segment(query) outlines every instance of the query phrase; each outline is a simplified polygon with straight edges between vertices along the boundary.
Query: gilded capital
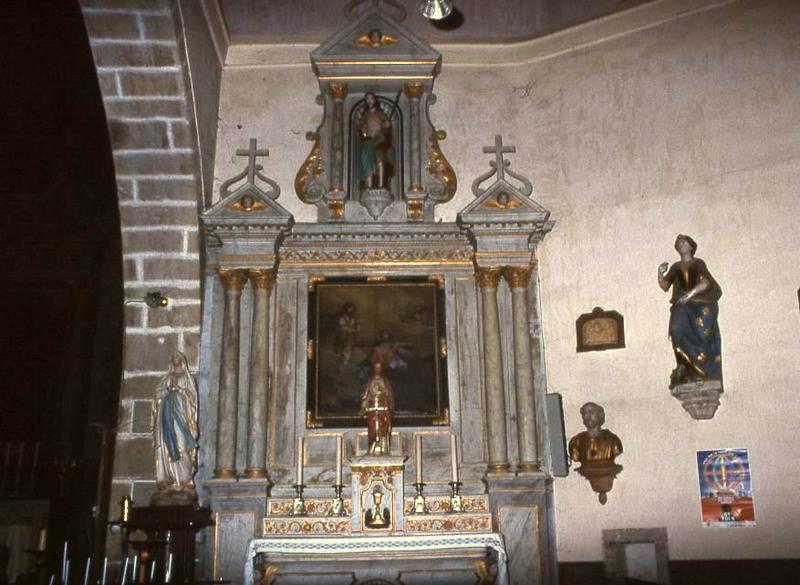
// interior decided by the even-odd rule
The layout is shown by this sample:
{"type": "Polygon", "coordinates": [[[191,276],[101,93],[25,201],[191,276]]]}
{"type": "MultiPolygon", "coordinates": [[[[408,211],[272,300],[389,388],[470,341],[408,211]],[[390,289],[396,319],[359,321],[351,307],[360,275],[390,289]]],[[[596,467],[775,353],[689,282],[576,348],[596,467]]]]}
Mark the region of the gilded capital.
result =
{"type": "Polygon", "coordinates": [[[329,86],[329,90],[332,96],[336,100],[343,100],[347,97],[348,93],[348,88],[347,84],[343,83],[331,83],[329,86]]]}
{"type": "Polygon", "coordinates": [[[531,270],[531,266],[514,267],[510,266],[505,268],[504,276],[511,288],[526,288],[530,278],[531,270]]]}
{"type": "Polygon", "coordinates": [[[481,289],[492,288],[497,288],[502,274],[502,268],[498,267],[477,267],[475,273],[476,281],[481,289]]]}
{"type": "Polygon", "coordinates": [[[404,93],[410,98],[415,99],[421,97],[424,91],[424,87],[422,83],[418,82],[414,82],[412,83],[408,83],[404,85],[404,93]]]}
{"type": "Polygon", "coordinates": [[[256,290],[264,290],[269,291],[272,287],[276,279],[275,269],[248,269],[248,275],[256,290]]]}
{"type": "Polygon", "coordinates": [[[218,268],[217,272],[223,284],[225,291],[241,291],[247,280],[247,271],[243,270],[233,269],[218,268]]]}

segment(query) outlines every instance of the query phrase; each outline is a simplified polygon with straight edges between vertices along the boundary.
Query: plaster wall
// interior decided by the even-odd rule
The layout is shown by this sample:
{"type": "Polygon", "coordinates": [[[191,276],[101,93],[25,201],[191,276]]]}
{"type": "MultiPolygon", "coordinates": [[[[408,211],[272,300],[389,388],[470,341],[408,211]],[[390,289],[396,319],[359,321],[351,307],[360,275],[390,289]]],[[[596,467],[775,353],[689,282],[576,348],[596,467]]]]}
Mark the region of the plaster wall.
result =
{"type": "MultiPolygon", "coordinates": [[[[439,101],[431,110],[432,122],[449,133],[442,147],[461,181],[455,199],[437,213],[448,222],[473,198],[468,186],[489,164],[481,149],[498,133],[519,149],[511,165],[534,181],[534,198],[551,211],[557,225],[540,246],[540,273],[548,389],[563,394],[567,435],[582,431],[578,407],[589,399],[606,406],[607,426],[621,437],[626,451],[618,460],[625,468],[603,507],[584,479],[574,473],[555,482],[559,561],[585,561],[602,559],[602,528],[667,527],[672,559],[800,557],[798,468],[780,456],[796,435],[793,407],[800,378],[795,359],[800,352],[798,300],[800,185],[800,74],[800,14],[793,0],[656,2],[646,10],[661,10],[659,18],[641,19],[643,11],[627,13],[609,21],[509,47],[442,46],[444,69],[435,86],[439,101]],[[658,263],[678,259],[671,246],[677,233],[689,233],[724,291],[720,305],[725,389],[720,409],[713,421],[693,421],[667,390],[672,357],[666,334],[669,303],[655,281],[658,263]],[[695,450],[721,447],[749,448],[754,481],[757,527],[737,530],[701,528],[695,450]],[[576,355],[574,319],[596,306],[618,310],[626,317],[626,349],[576,355]]],[[[315,208],[302,205],[293,193],[294,174],[311,147],[303,136],[320,121],[321,108],[313,102],[318,88],[302,46],[272,51],[253,46],[245,59],[232,48],[223,73],[215,173],[215,185],[242,169],[244,160],[233,155],[252,136],[271,152],[264,171],[284,188],[280,201],[300,221],[314,221],[315,208]]]]}

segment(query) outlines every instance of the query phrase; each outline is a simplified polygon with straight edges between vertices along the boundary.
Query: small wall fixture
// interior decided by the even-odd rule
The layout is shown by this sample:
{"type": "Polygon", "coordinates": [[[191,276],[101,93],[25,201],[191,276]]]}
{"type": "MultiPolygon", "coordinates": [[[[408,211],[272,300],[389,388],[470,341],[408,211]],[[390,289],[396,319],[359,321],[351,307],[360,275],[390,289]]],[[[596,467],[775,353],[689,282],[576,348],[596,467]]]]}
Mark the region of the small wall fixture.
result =
{"type": "Polygon", "coordinates": [[[453,4],[452,0],[423,0],[419,5],[418,10],[424,17],[430,20],[440,20],[448,17],[453,10],[453,4]]]}
{"type": "Polygon", "coordinates": [[[167,307],[169,303],[169,299],[161,294],[160,291],[152,291],[147,293],[143,299],[132,299],[126,300],[124,304],[142,303],[151,308],[162,308],[167,307]]]}

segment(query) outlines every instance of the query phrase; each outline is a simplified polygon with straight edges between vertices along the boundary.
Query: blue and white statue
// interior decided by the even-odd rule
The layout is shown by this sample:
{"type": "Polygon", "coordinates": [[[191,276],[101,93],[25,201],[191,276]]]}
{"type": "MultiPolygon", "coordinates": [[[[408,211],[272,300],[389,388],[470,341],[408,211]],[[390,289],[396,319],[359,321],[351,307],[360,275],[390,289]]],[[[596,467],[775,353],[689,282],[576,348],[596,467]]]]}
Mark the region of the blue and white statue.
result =
{"type": "Polygon", "coordinates": [[[703,261],[695,256],[697,244],[691,237],[681,234],[676,237],[675,248],[681,260],[673,264],[663,263],[658,268],[658,283],[665,292],[672,288],[669,335],[676,360],[676,366],[671,375],[670,388],[687,384],[701,385],[709,381],[721,382],[721,339],[718,324],[719,300],[723,292],[703,261]]]}
{"type": "Polygon", "coordinates": [[[157,484],[159,492],[154,496],[154,500],[165,500],[196,499],[194,480],[196,469],[198,438],[197,407],[197,392],[195,383],[189,371],[186,357],[181,351],[171,354],[169,370],[160,380],[156,389],[153,411],[153,431],[157,484]]]}

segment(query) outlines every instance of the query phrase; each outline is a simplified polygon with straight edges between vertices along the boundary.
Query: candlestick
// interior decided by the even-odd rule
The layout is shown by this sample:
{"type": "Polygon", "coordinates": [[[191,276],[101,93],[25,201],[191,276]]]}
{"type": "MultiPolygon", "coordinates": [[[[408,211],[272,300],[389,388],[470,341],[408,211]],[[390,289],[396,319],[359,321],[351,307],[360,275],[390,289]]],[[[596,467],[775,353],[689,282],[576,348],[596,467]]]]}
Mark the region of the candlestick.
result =
{"type": "Polygon", "coordinates": [[[68,585],[69,581],[70,564],[70,560],[68,559],[67,559],[65,564],[65,568],[64,579],[63,581],[64,585],[68,585]]]}
{"type": "Polygon", "coordinates": [[[65,541],[64,543],[62,559],[62,573],[61,577],[63,582],[64,582],[67,569],[68,545],[68,541],[65,541]]]}
{"type": "Polygon", "coordinates": [[[108,560],[107,555],[105,558],[104,556],[103,569],[102,574],[101,585],[106,585],[107,572],[108,560]]]}
{"type": "Polygon", "coordinates": [[[462,483],[457,481],[453,481],[448,483],[451,486],[452,492],[449,503],[449,512],[453,513],[464,512],[462,496],[459,493],[459,489],[462,483]]]}
{"type": "Polygon", "coordinates": [[[336,470],[335,485],[342,485],[342,436],[340,435],[336,437],[336,470]]]}
{"type": "Polygon", "coordinates": [[[306,485],[300,484],[295,484],[294,486],[296,494],[293,503],[292,510],[290,515],[295,516],[306,516],[307,512],[303,495],[303,491],[306,485]]]}
{"type": "Polygon", "coordinates": [[[153,583],[155,579],[156,564],[156,560],[154,560],[151,565],[150,576],[150,583],[153,583]]]}
{"type": "Polygon", "coordinates": [[[126,556],[124,564],[123,572],[121,581],[121,585],[125,585],[127,577],[127,573],[129,561],[129,557],[127,556],[126,556]]]}
{"type": "Polygon", "coordinates": [[[56,575],[52,574],[51,575],[48,585],[54,585],[54,582],[55,576],[56,575]]]}
{"type": "Polygon", "coordinates": [[[452,482],[459,482],[458,470],[457,455],[457,451],[456,438],[455,434],[451,434],[450,438],[451,458],[452,482]]]}
{"type": "Polygon", "coordinates": [[[304,437],[299,435],[297,445],[297,455],[296,478],[295,485],[303,485],[303,466],[304,444],[304,437]]]}
{"type": "Polygon", "coordinates": [[[421,482],[414,482],[412,485],[416,488],[417,493],[414,499],[414,507],[413,514],[425,514],[429,513],[425,498],[423,494],[423,489],[425,484],[421,482]]]}
{"type": "Polygon", "coordinates": [[[347,514],[342,496],[342,492],[344,486],[340,484],[333,485],[335,492],[335,496],[332,502],[331,507],[328,514],[330,516],[346,516],[347,514]]]}
{"type": "Polygon", "coordinates": [[[87,558],[84,575],[83,585],[88,585],[88,582],[91,565],[91,557],[87,558]]]}
{"type": "Polygon", "coordinates": [[[131,573],[132,579],[132,583],[138,583],[139,581],[139,577],[137,572],[138,558],[138,554],[136,554],[133,558],[132,569],[131,573]]]}
{"type": "Polygon", "coordinates": [[[172,563],[173,559],[173,554],[174,553],[170,552],[168,557],[168,561],[166,573],[165,580],[167,583],[171,582],[172,563]]]}
{"type": "Polygon", "coordinates": [[[422,452],[422,437],[419,435],[415,435],[415,454],[416,476],[416,484],[423,484],[422,452]]]}
{"type": "Polygon", "coordinates": [[[37,550],[42,551],[46,551],[47,535],[47,528],[41,528],[38,535],[38,541],[37,550]]]}

